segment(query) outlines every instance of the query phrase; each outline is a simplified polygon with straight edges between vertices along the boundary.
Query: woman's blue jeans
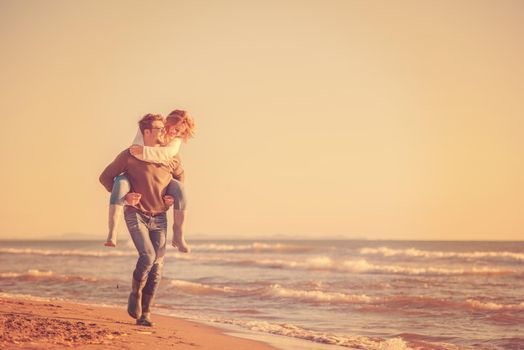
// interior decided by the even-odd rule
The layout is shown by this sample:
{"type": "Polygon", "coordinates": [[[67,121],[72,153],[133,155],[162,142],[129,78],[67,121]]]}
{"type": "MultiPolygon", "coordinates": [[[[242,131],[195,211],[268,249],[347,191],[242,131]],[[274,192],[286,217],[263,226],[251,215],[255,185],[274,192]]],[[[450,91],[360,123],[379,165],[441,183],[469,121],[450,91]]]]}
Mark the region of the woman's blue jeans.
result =
{"type": "MultiPolygon", "coordinates": [[[[124,205],[125,195],[131,191],[131,187],[130,182],[124,174],[118,176],[114,179],[113,186],[110,198],[110,205],[124,205]]],[[[187,202],[184,186],[179,180],[172,179],[166,189],[166,195],[171,195],[174,199],[173,208],[177,210],[186,210],[187,202]]]]}

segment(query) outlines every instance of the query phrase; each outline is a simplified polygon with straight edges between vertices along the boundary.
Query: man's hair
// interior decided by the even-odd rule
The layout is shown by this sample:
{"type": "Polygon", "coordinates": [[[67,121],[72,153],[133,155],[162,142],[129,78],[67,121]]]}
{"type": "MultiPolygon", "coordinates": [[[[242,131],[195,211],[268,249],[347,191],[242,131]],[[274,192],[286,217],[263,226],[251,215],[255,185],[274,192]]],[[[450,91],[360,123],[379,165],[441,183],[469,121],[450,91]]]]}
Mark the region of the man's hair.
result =
{"type": "Polygon", "coordinates": [[[173,110],[166,118],[166,128],[177,126],[182,126],[182,132],[180,136],[185,143],[190,138],[194,137],[195,131],[195,124],[193,119],[186,111],[180,110],[173,110]]]}
{"type": "Polygon", "coordinates": [[[142,117],[138,123],[139,124],[139,128],[142,134],[144,134],[144,130],[153,128],[152,127],[152,123],[155,121],[160,121],[164,122],[164,118],[161,115],[157,114],[146,114],[146,115],[142,117]]]}

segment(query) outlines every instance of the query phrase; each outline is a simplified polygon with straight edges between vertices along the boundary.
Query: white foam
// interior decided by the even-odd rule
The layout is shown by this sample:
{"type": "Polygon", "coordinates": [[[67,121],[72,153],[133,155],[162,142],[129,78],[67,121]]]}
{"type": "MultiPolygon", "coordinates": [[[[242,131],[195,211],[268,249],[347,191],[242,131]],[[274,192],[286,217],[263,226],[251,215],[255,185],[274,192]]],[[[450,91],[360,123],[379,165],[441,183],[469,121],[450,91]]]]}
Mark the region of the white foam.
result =
{"type": "Polygon", "coordinates": [[[229,294],[239,290],[226,286],[213,286],[194,282],[179,280],[171,280],[170,284],[178,289],[191,294],[229,294]]]}
{"type": "Polygon", "coordinates": [[[482,310],[492,311],[507,310],[524,310],[524,301],[519,304],[501,304],[490,302],[483,302],[473,299],[468,299],[465,301],[465,305],[473,309],[482,310]]]}
{"type": "Polygon", "coordinates": [[[100,279],[93,277],[89,276],[69,275],[56,274],[52,271],[41,271],[37,269],[30,269],[25,272],[4,272],[0,273],[0,278],[23,279],[27,279],[31,280],[36,279],[41,279],[60,282],[79,281],[96,282],[100,279]]]}
{"type": "MultiPolygon", "coordinates": [[[[260,334],[257,339],[268,342],[268,338],[264,338],[263,334],[270,334],[288,337],[292,339],[310,341],[318,344],[318,348],[315,344],[292,343],[282,342],[278,340],[268,343],[273,344],[278,348],[283,344],[290,345],[289,349],[328,349],[321,344],[329,345],[336,345],[355,350],[414,350],[400,337],[385,339],[377,337],[358,336],[344,335],[312,330],[288,323],[272,323],[265,321],[245,320],[231,319],[220,317],[213,317],[206,314],[187,313],[179,310],[166,312],[159,310],[160,313],[167,315],[210,324],[221,324],[238,332],[239,329],[246,329],[260,334]]],[[[419,346],[427,344],[419,341],[417,350],[423,349],[419,346]]],[[[449,349],[446,347],[439,347],[440,350],[449,349]]],[[[460,350],[470,349],[468,348],[462,348],[460,350]]],[[[459,350],[454,347],[453,350],[459,350]]]]}
{"type": "Polygon", "coordinates": [[[256,242],[248,244],[217,244],[213,243],[203,244],[192,244],[192,249],[196,252],[302,252],[310,250],[311,248],[307,246],[289,244],[277,243],[269,243],[256,242]]]}
{"type": "Polygon", "coordinates": [[[411,349],[402,338],[393,338],[387,340],[380,343],[378,347],[378,350],[409,350],[411,349]]]}
{"type": "Polygon", "coordinates": [[[136,251],[109,250],[105,251],[93,250],[59,250],[47,249],[15,248],[0,248],[0,253],[17,254],[45,255],[48,256],[86,256],[99,257],[122,256],[137,256],[136,251]]]}
{"type": "Polygon", "coordinates": [[[7,278],[14,278],[26,276],[27,277],[48,277],[54,275],[53,271],[42,271],[35,269],[31,269],[24,273],[10,272],[6,272],[0,273],[0,277],[7,278]]]}
{"type": "Polygon", "coordinates": [[[303,303],[334,305],[360,305],[364,304],[381,305],[388,305],[394,308],[406,304],[422,304],[429,309],[435,308],[448,307],[456,309],[473,309],[490,311],[507,310],[524,310],[524,302],[517,304],[500,304],[489,302],[483,302],[473,299],[462,300],[444,299],[421,295],[400,295],[378,296],[370,296],[363,294],[350,294],[338,292],[317,290],[304,290],[287,287],[278,284],[274,284],[267,286],[248,288],[238,288],[227,286],[218,286],[187,281],[179,280],[170,280],[170,285],[187,294],[200,295],[220,295],[236,297],[251,296],[256,296],[263,299],[287,299],[298,304],[303,303]]]}
{"type": "Polygon", "coordinates": [[[273,299],[289,299],[299,303],[303,302],[321,304],[359,304],[372,302],[375,299],[364,294],[349,294],[316,290],[304,290],[289,288],[283,286],[279,284],[273,284],[268,286],[249,288],[236,288],[228,286],[216,286],[180,280],[171,280],[170,285],[187,294],[204,295],[228,295],[240,297],[243,296],[251,296],[255,295],[260,298],[273,299]]]}
{"type": "Polygon", "coordinates": [[[413,248],[403,249],[394,249],[386,247],[372,248],[367,247],[360,249],[360,254],[365,255],[382,255],[387,257],[394,256],[404,256],[428,258],[463,258],[468,259],[491,258],[500,258],[511,259],[520,261],[524,261],[524,253],[506,252],[508,251],[500,252],[486,251],[464,252],[456,252],[434,251],[421,250],[413,248]]]}
{"type": "Polygon", "coordinates": [[[355,295],[336,292],[313,291],[297,290],[283,287],[277,283],[269,287],[265,293],[273,297],[294,299],[294,300],[317,303],[351,304],[370,303],[373,299],[365,294],[355,295]]]}
{"type": "Polygon", "coordinates": [[[373,338],[362,336],[354,336],[340,335],[324,332],[309,330],[303,328],[292,324],[284,323],[272,323],[264,321],[248,321],[225,319],[212,319],[213,322],[235,325],[253,331],[261,332],[302,339],[324,344],[334,345],[357,349],[368,350],[411,350],[405,342],[400,338],[395,338],[387,340],[378,338],[373,338]]]}
{"type": "Polygon", "coordinates": [[[427,310],[447,308],[451,310],[458,310],[460,309],[469,311],[471,310],[494,311],[507,311],[514,310],[519,311],[524,310],[524,302],[517,304],[500,304],[492,302],[485,302],[470,298],[471,299],[462,300],[447,298],[437,298],[425,295],[393,295],[374,299],[374,304],[379,305],[388,305],[393,308],[398,308],[407,305],[413,306],[417,305],[427,310]]]}
{"type": "MultiPolygon", "coordinates": [[[[337,272],[350,272],[360,274],[364,273],[383,274],[416,275],[484,275],[511,274],[516,272],[510,269],[501,269],[485,267],[461,268],[418,267],[404,266],[383,264],[381,265],[373,264],[364,259],[337,261],[330,257],[322,256],[317,256],[301,261],[282,259],[230,259],[221,258],[212,260],[223,264],[231,264],[249,266],[289,269],[318,270],[323,270],[337,272]]],[[[199,259],[203,262],[208,258],[199,259]]]]}
{"type": "Polygon", "coordinates": [[[64,299],[56,297],[42,297],[19,293],[8,293],[0,292],[0,297],[7,298],[17,298],[30,300],[39,301],[45,301],[60,300],[64,300],[64,299]]]}
{"type": "Polygon", "coordinates": [[[173,253],[177,259],[184,260],[189,260],[206,264],[220,264],[269,268],[311,270],[320,270],[344,273],[350,272],[357,274],[386,274],[409,275],[495,275],[512,274],[516,272],[511,269],[500,269],[487,267],[457,268],[427,267],[418,267],[384,264],[373,264],[364,259],[352,260],[336,260],[330,257],[324,256],[316,256],[300,261],[289,259],[273,259],[269,258],[259,259],[253,259],[237,257],[211,256],[204,256],[196,254],[185,255],[177,253],[173,253]]]}
{"type": "Polygon", "coordinates": [[[344,260],[342,269],[347,271],[359,273],[374,273],[381,274],[385,273],[389,274],[412,275],[482,275],[505,274],[510,274],[514,272],[513,270],[505,269],[506,270],[486,267],[478,268],[479,267],[468,268],[449,268],[427,267],[413,267],[393,265],[380,265],[372,264],[365,260],[361,259],[362,260],[344,260]]]}
{"type": "MultiPolygon", "coordinates": [[[[419,275],[491,275],[512,274],[516,272],[511,269],[499,269],[486,267],[460,268],[416,267],[383,264],[379,265],[370,263],[364,259],[339,261],[327,256],[316,256],[303,260],[265,258],[261,259],[253,259],[235,256],[227,256],[219,255],[215,256],[204,254],[183,254],[173,251],[165,255],[169,257],[175,257],[179,260],[195,261],[204,264],[221,264],[269,268],[315,270],[322,270],[336,272],[367,273],[378,274],[419,275]]],[[[108,251],[96,250],[56,250],[34,249],[0,248],[0,253],[69,256],[104,257],[136,257],[137,253],[133,250],[112,250],[108,251]]]]}

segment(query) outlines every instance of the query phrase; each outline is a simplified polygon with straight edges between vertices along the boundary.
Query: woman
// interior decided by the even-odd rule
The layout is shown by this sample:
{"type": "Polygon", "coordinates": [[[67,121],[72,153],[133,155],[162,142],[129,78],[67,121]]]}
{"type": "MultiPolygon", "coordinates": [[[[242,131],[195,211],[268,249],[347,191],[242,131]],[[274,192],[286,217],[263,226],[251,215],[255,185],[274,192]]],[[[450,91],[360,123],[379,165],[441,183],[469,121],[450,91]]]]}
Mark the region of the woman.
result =
{"type": "MultiPolygon", "coordinates": [[[[166,117],[165,127],[164,144],[160,147],[152,147],[144,146],[143,135],[139,129],[136,135],[133,144],[130,148],[130,153],[138,159],[148,162],[157,163],[162,163],[167,162],[178,153],[182,142],[186,143],[188,139],[193,137],[195,128],[194,119],[185,111],[179,110],[175,110],[166,117]]],[[[190,248],[185,241],[183,233],[183,228],[186,215],[186,198],[183,185],[179,180],[172,179],[166,190],[166,196],[164,196],[164,200],[167,206],[173,205],[173,232],[172,245],[177,248],[181,252],[189,252],[190,248]]],[[[125,196],[130,190],[130,184],[124,173],[115,178],[110,199],[108,223],[109,233],[106,241],[104,245],[110,247],[115,247],[117,238],[117,226],[123,211],[123,207],[128,204],[125,201],[125,196]]]]}

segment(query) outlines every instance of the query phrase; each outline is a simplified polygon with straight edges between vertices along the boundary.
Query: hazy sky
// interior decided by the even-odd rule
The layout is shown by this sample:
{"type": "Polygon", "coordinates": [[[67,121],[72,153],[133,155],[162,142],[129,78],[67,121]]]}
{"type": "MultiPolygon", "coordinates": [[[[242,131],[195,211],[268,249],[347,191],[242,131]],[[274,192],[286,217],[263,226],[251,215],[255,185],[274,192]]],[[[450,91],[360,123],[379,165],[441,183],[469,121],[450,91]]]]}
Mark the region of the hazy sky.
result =
{"type": "MultiPolygon", "coordinates": [[[[0,0],[0,80],[2,183],[0,238],[58,237],[105,239],[108,194],[97,180],[100,173],[133,139],[140,116],[149,112],[166,114],[176,107],[190,111],[198,124],[198,136],[183,147],[181,154],[186,168],[189,205],[188,238],[270,238],[469,239],[524,239],[524,1],[353,1],[349,0],[177,1],[58,1],[0,0]]],[[[121,236],[128,237],[123,222],[121,236]]]]}

